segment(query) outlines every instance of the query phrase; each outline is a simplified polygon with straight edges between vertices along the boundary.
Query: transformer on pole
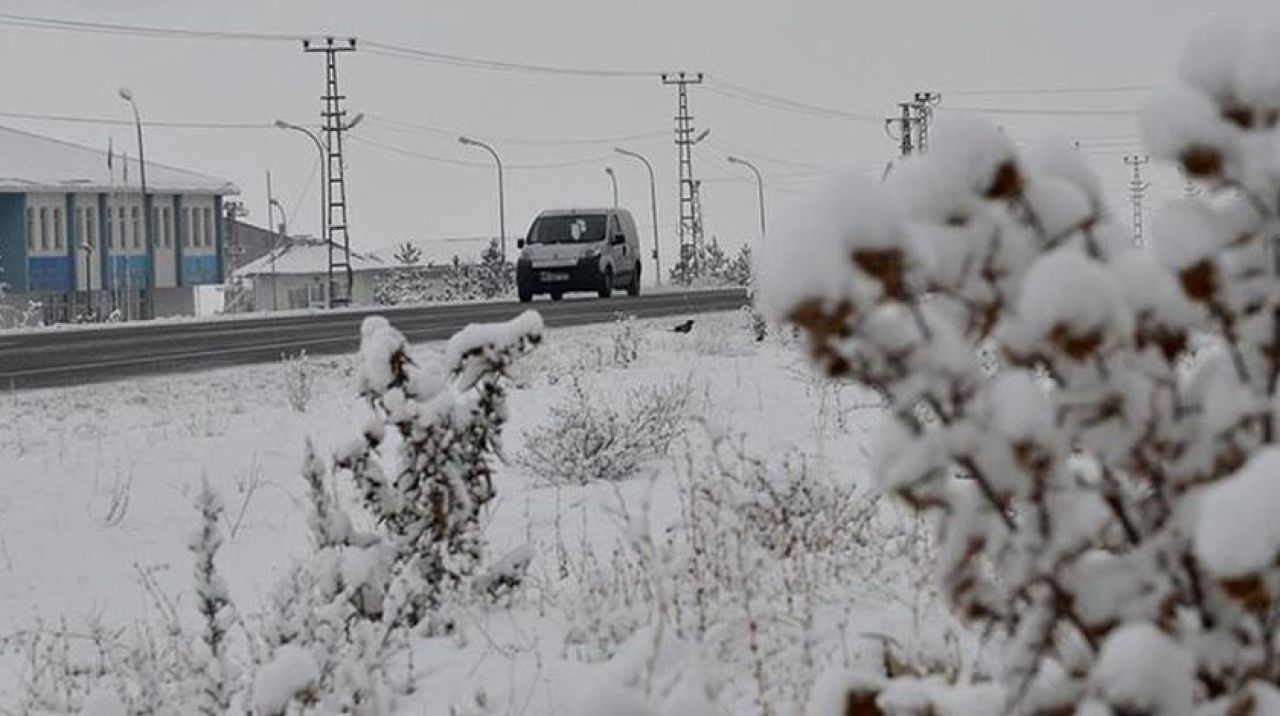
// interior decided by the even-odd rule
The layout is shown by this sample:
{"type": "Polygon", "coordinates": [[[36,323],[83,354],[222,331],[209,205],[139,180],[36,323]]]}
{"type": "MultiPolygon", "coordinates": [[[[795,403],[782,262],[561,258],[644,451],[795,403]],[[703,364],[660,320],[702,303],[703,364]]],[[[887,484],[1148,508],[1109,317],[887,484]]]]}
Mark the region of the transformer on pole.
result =
{"type": "Polygon", "coordinates": [[[353,274],[351,265],[342,134],[350,128],[345,119],[346,111],[342,108],[345,97],[339,90],[337,68],[337,54],[345,52],[353,52],[356,48],[355,38],[338,41],[328,36],[321,43],[303,39],[304,53],[324,53],[326,61],[326,91],[322,98],[325,107],[322,113],[327,174],[327,217],[325,232],[328,254],[328,268],[326,298],[326,306],[349,305],[352,299],[353,274]],[[335,273],[339,273],[341,282],[335,281],[335,273]]]}

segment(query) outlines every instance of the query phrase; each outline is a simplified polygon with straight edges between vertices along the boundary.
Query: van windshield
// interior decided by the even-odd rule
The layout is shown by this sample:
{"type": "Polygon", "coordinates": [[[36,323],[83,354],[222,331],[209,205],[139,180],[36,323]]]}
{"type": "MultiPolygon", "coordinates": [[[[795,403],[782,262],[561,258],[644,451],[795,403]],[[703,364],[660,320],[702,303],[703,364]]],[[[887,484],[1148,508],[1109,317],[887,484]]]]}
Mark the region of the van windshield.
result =
{"type": "Polygon", "coordinates": [[[531,244],[593,243],[601,241],[605,238],[606,216],[602,214],[595,215],[578,215],[546,216],[538,218],[530,229],[527,240],[531,244]]]}

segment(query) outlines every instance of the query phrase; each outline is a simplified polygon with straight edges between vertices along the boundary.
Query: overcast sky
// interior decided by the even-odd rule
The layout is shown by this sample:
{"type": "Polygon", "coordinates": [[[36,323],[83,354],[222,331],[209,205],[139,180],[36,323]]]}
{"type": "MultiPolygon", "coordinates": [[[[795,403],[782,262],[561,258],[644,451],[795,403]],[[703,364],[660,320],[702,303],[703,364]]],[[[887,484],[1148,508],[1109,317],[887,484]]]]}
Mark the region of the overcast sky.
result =
{"type": "MultiPolygon", "coordinates": [[[[1063,0],[936,0],[932,2],[669,0],[416,1],[410,0],[0,0],[0,12],[107,22],[298,34],[328,33],[489,59],[587,68],[703,71],[762,92],[874,117],[887,116],[915,90],[941,91],[945,108],[1130,109],[1140,105],[1147,91],[985,95],[973,91],[1156,86],[1169,83],[1180,46],[1193,28],[1222,17],[1275,18],[1275,0],[1063,0]]],[[[363,51],[341,58],[341,78],[351,111],[369,115],[349,144],[348,174],[353,246],[370,249],[402,240],[497,234],[496,179],[486,153],[459,145],[451,132],[406,129],[405,124],[460,131],[491,142],[511,167],[506,181],[508,236],[520,235],[541,208],[610,203],[606,165],[617,169],[622,199],[648,232],[648,184],[640,164],[610,152],[616,143],[648,155],[658,171],[659,220],[667,256],[674,256],[676,151],[670,139],[676,94],[654,78],[595,78],[501,72],[397,59],[363,51]],[[479,165],[463,167],[395,153],[375,144],[479,165]],[[597,144],[537,144],[530,141],[607,139],[597,144]],[[580,161],[577,165],[540,169],[515,167],[580,161]]],[[[49,31],[0,25],[6,111],[128,119],[129,109],[116,95],[120,85],[132,87],[146,120],[269,123],[275,118],[317,125],[324,78],[322,59],[293,44],[169,40],[49,31]]],[[[730,152],[755,160],[765,173],[770,214],[814,188],[824,166],[855,165],[876,174],[897,151],[879,121],[827,117],[766,107],[714,93],[711,86],[691,90],[695,124],[713,131],[695,155],[708,233],[733,246],[758,234],[754,183],[744,169],[722,162],[730,152]]],[[[154,127],[147,131],[148,158],[234,181],[257,224],[266,213],[265,171],[294,218],[290,229],[313,233],[318,219],[315,150],[302,136],[271,129],[199,130],[154,127]]],[[[1080,138],[1113,192],[1112,208],[1127,217],[1123,154],[1137,150],[1133,118],[1123,115],[1042,117],[1018,114],[992,116],[1018,138],[1055,130],[1080,138]]],[[[104,148],[109,137],[134,154],[128,128],[0,117],[0,123],[104,148]]],[[[1179,179],[1166,171],[1149,176],[1161,196],[1180,192],[1179,179]]]]}

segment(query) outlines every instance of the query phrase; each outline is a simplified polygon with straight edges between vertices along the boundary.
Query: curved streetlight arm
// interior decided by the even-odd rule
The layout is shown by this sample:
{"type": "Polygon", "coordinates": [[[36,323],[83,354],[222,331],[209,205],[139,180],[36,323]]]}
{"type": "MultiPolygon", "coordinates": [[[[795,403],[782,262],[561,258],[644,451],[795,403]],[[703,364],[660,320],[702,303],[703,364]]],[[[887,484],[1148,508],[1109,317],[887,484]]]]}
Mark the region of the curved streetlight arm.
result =
{"type": "Polygon", "coordinates": [[[500,249],[505,264],[507,255],[506,244],[504,182],[502,161],[494,148],[486,143],[464,136],[460,136],[457,141],[466,146],[473,146],[486,150],[493,158],[497,166],[499,209],[500,237],[500,249]]]}
{"type": "Polygon", "coordinates": [[[744,159],[734,156],[730,156],[726,158],[728,162],[746,167],[753,172],[756,178],[758,187],[758,195],[760,218],[761,237],[762,243],[765,239],[766,231],[764,200],[764,187],[762,174],[758,168],[752,163],[744,159]]]}
{"type": "MultiPolygon", "coordinates": [[[[324,145],[317,134],[305,127],[277,119],[274,124],[279,129],[295,131],[307,136],[315,146],[319,154],[321,183],[320,190],[320,222],[318,228],[319,238],[326,243],[329,239],[327,229],[328,208],[326,204],[328,185],[327,154],[324,145]]],[[[357,120],[363,116],[357,115],[357,120]]]]}
{"type": "Polygon", "coordinates": [[[651,198],[651,206],[653,234],[653,257],[655,262],[656,284],[660,286],[662,282],[661,271],[661,265],[659,247],[659,234],[656,195],[656,185],[655,176],[652,164],[641,154],[621,148],[614,148],[615,153],[638,160],[644,165],[648,173],[651,198]]]}

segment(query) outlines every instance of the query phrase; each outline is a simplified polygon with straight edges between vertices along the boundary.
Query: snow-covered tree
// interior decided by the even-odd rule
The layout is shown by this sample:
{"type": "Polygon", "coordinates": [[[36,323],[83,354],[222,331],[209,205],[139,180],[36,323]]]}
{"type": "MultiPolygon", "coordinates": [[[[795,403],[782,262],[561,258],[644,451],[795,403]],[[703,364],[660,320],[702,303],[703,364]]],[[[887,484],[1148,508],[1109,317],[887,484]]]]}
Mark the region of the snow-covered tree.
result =
{"type": "Polygon", "coordinates": [[[772,317],[801,327],[813,361],[834,380],[853,381],[879,390],[889,407],[872,462],[882,489],[935,520],[939,530],[938,575],[955,613],[994,639],[999,655],[989,670],[957,680],[937,675],[874,674],[850,683],[834,714],[1280,714],[1280,521],[1272,514],[1279,500],[1280,268],[1276,260],[1280,204],[1280,33],[1219,29],[1198,36],[1182,60],[1180,87],[1152,103],[1142,117],[1142,134],[1153,156],[1178,164],[1203,189],[1203,196],[1174,202],[1158,213],[1151,248],[1132,247],[1107,206],[1098,180],[1067,142],[1018,150],[1002,130],[941,115],[930,154],[903,165],[884,185],[845,177],[791,217],[767,251],[758,303],[772,317]]]}
{"type": "Polygon", "coordinates": [[[404,599],[402,619],[416,625],[438,604],[441,591],[470,577],[481,561],[484,542],[478,526],[483,507],[494,497],[491,458],[500,448],[500,431],[506,419],[506,392],[503,382],[512,363],[541,342],[542,321],[536,312],[527,312],[505,324],[472,325],[452,337],[439,360],[420,366],[409,357],[407,340],[382,317],[370,317],[363,323],[359,373],[360,394],[367,399],[371,414],[361,436],[340,452],[337,465],[351,472],[365,504],[387,536],[404,599]],[[393,454],[384,456],[379,449],[388,441],[393,454]]]}
{"type": "Polygon", "coordinates": [[[393,255],[394,260],[399,264],[403,266],[413,266],[417,265],[421,262],[423,254],[420,248],[408,240],[398,245],[393,255]]]}
{"type": "Polygon", "coordinates": [[[230,599],[226,585],[214,562],[223,541],[219,524],[224,508],[221,498],[213,490],[205,478],[195,503],[200,520],[187,545],[195,558],[194,577],[196,605],[201,618],[201,629],[198,641],[194,646],[192,683],[195,690],[194,703],[198,713],[213,716],[227,713],[236,689],[236,674],[228,658],[227,638],[232,619],[230,599]]]}

